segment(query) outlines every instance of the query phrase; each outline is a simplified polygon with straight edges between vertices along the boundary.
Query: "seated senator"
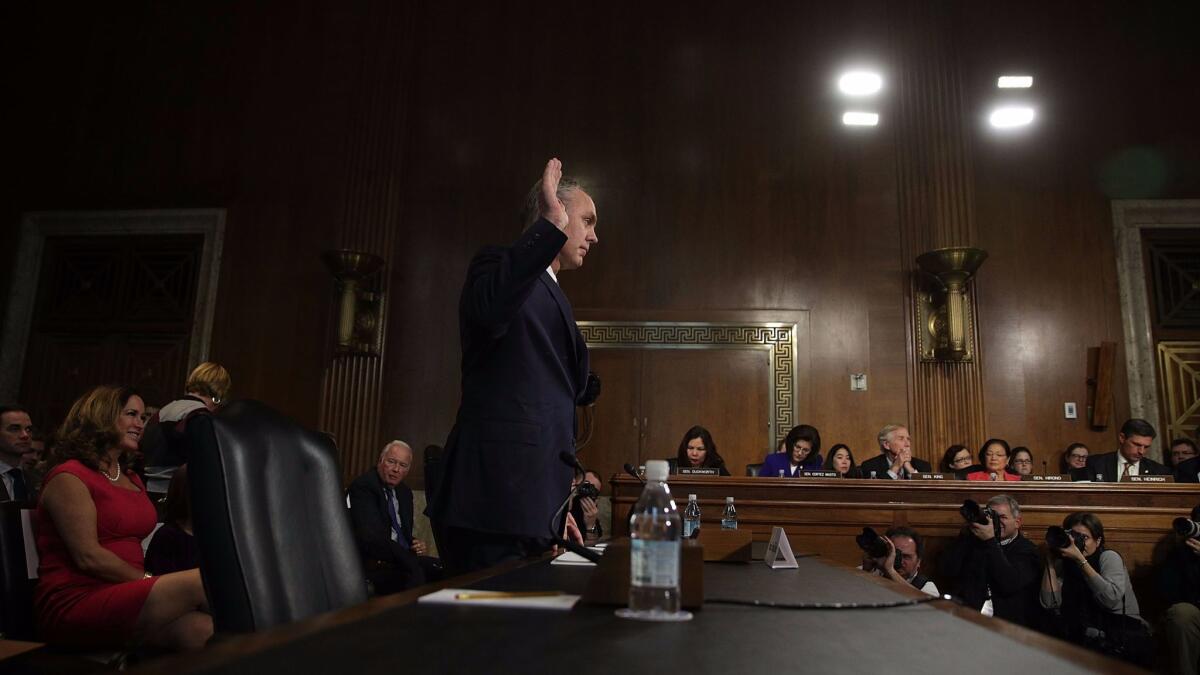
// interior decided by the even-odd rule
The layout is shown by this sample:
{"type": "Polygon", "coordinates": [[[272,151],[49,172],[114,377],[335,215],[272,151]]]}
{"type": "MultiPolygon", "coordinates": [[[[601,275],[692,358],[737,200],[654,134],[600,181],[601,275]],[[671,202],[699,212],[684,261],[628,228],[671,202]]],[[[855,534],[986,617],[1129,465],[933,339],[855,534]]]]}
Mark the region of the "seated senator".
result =
{"type": "Polygon", "coordinates": [[[164,509],[164,523],[154,534],[146,551],[145,564],[146,570],[155,576],[199,567],[198,552],[193,534],[187,468],[186,463],[174,471],[168,488],[164,509]]]}
{"type": "Polygon", "coordinates": [[[932,470],[929,463],[912,455],[912,439],[906,426],[897,424],[888,424],[881,429],[877,435],[880,452],[878,456],[865,460],[860,467],[863,477],[883,479],[910,479],[918,473],[927,473],[932,470]]]}
{"type": "Polygon", "coordinates": [[[1008,442],[1002,439],[993,438],[985,441],[979,452],[979,460],[983,469],[966,474],[966,479],[972,481],[1020,481],[1020,476],[1007,470],[1008,462],[1011,452],[1008,442]]]}
{"type": "Polygon", "coordinates": [[[391,441],[381,452],[377,465],[355,479],[347,491],[354,536],[363,558],[366,575],[378,595],[395,593],[424,584],[431,569],[429,560],[420,559],[427,551],[426,543],[413,538],[413,492],[404,482],[412,466],[413,452],[409,445],[401,441],[391,441]]]}
{"type": "Polygon", "coordinates": [[[861,472],[856,465],[852,452],[846,444],[839,443],[832,447],[829,452],[822,470],[829,471],[836,471],[841,478],[862,478],[861,472]]]}
{"type": "Polygon", "coordinates": [[[709,431],[704,427],[697,425],[689,429],[684,435],[681,441],[675,458],[667,460],[671,474],[683,468],[713,468],[718,470],[718,474],[722,476],[729,476],[730,472],[726,469],[724,460],[720,455],[709,431]]]}
{"type": "Polygon", "coordinates": [[[37,549],[40,557],[38,582],[34,594],[34,609],[39,637],[49,642],[87,648],[117,648],[140,643],[187,651],[203,647],[214,630],[198,569],[153,576],[145,570],[141,542],[156,525],[156,512],[139,477],[128,468],[144,428],[144,403],[131,388],[100,385],[72,404],[50,451],[45,486],[34,515],[37,549]]]}
{"type": "Polygon", "coordinates": [[[768,455],[758,473],[759,477],[797,477],[801,471],[820,471],[823,463],[820,453],[821,440],[818,430],[810,425],[802,424],[794,427],[788,432],[784,442],[785,452],[768,455]]]}

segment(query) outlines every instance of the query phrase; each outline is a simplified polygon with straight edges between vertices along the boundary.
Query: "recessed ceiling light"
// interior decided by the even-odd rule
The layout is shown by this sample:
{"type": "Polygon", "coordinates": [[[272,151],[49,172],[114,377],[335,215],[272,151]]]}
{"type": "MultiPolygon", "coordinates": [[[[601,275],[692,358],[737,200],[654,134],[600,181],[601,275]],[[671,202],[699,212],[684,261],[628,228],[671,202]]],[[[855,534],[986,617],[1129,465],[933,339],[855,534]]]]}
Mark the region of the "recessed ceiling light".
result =
{"type": "Polygon", "coordinates": [[[848,111],[843,114],[842,123],[848,126],[877,126],[879,119],[878,113],[848,111]]]}
{"type": "Polygon", "coordinates": [[[1031,124],[1035,117],[1035,112],[1032,107],[1024,106],[1005,106],[994,109],[989,117],[989,121],[992,126],[998,129],[1006,129],[1024,126],[1031,124]]]}
{"type": "Polygon", "coordinates": [[[868,71],[851,71],[843,74],[838,81],[839,90],[846,95],[855,96],[867,96],[879,92],[882,87],[882,79],[879,74],[868,71]]]}
{"type": "Polygon", "coordinates": [[[998,78],[997,85],[998,88],[1028,88],[1032,87],[1033,81],[1033,77],[1028,75],[1003,75],[998,78]]]}

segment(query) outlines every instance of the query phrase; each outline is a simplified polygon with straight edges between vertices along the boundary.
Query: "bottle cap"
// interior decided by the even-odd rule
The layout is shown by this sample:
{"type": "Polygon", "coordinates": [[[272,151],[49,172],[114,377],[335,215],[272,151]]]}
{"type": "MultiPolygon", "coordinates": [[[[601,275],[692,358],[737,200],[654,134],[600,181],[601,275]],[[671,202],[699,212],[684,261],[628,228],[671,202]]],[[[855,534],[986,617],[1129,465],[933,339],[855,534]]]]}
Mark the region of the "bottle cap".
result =
{"type": "Polygon", "coordinates": [[[661,482],[666,480],[669,473],[669,464],[664,460],[649,460],[646,464],[646,480],[651,481],[657,481],[661,482]]]}
{"type": "Polygon", "coordinates": [[[734,502],[734,498],[733,496],[730,496],[726,497],[726,502],[727,504],[732,503],[734,502]]]}
{"type": "Polygon", "coordinates": [[[689,501],[693,501],[697,500],[697,495],[695,494],[689,494],[688,497],[689,501]]]}

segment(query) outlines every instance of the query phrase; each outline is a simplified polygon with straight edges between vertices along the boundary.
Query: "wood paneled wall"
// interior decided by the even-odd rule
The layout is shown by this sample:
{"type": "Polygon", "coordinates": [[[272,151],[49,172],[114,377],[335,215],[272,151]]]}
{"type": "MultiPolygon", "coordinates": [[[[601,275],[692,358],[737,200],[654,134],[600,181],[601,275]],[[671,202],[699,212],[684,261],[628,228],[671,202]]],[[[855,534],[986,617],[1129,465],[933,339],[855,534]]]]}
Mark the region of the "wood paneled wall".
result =
{"type": "MultiPolygon", "coordinates": [[[[577,307],[611,315],[637,311],[809,310],[811,319],[810,420],[830,443],[847,441],[861,457],[873,454],[875,430],[887,422],[929,418],[946,399],[918,395],[905,313],[915,229],[934,227],[906,200],[925,136],[910,123],[926,109],[906,107],[911,61],[890,59],[924,37],[904,16],[922,11],[944,38],[924,68],[944,73],[953,61],[962,92],[956,104],[935,86],[919,95],[958,120],[964,157],[946,197],[975,226],[967,232],[990,256],[977,282],[981,358],[978,367],[983,432],[1031,446],[1041,458],[1078,439],[1106,451],[1114,434],[1061,418],[1063,401],[1085,401],[1086,348],[1106,340],[1121,342],[1109,198],[1195,198],[1200,191],[1200,146],[1194,124],[1195,8],[1169,3],[1013,3],[757,2],[735,8],[718,3],[405,3],[399,24],[380,19],[385,4],[314,2],[250,5],[168,2],[74,9],[68,19],[48,5],[5,8],[19,61],[13,164],[22,167],[0,215],[8,225],[28,210],[216,206],[229,209],[212,356],[232,369],[236,394],[266,400],[309,425],[335,424],[322,407],[334,289],[318,253],[349,241],[386,249],[390,272],[387,355],[371,378],[347,380],[357,394],[377,386],[378,427],[353,422],[359,436],[441,444],[454,418],[458,395],[457,296],[467,262],[477,246],[514,239],[520,202],[547,156],[556,155],[590,184],[600,213],[599,243],[581,271],[563,275],[563,287],[577,307]],[[888,76],[881,127],[867,133],[845,133],[832,76],[854,56],[882,61],[888,76]],[[980,124],[1001,69],[1032,71],[1041,119],[1028,134],[998,139],[980,124]],[[848,375],[867,372],[869,391],[850,393],[848,375]],[[1137,158],[1161,159],[1149,181],[1137,158]]],[[[947,436],[930,429],[915,438],[919,453],[934,460],[947,436]]],[[[1124,366],[1118,368],[1116,417],[1128,411],[1124,366]]],[[[348,474],[367,465],[355,457],[348,474]]]]}

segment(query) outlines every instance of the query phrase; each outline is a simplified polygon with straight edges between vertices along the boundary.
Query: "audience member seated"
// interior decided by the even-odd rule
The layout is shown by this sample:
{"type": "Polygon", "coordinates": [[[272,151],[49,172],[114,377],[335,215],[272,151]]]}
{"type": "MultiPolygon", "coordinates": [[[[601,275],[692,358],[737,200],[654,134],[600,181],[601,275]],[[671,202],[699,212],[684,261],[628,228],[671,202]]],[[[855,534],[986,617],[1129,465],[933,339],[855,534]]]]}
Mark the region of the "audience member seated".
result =
{"type": "Polygon", "coordinates": [[[725,466],[725,461],[720,455],[709,431],[701,426],[694,426],[685,433],[680,443],[676,458],[666,460],[673,475],[683,468],[712,468],[718,470],[719,475],[724,476],[730,475],[725,466]]]}
{"type": "MultiPolygon", "coordinates": [[[[603,528],[599,520],[599,508],[596,499],[589,496],[574,496],[572,500],[570,512],[580,530],[584,536],[586,542],[590,543],[603,537],[603,528]]],[[[589,483],[595,488],[597,493],[602,493],[603,485],[599,474],[589,469],[582,477],[577,475],[573,480],[573,485],[577,485],[584,480],[589,483]]]]}
{"type": "Polygon", "coordinates": [[[1105,548],[1103,526],[1099,518],[1091,513],[1073,513],[1064,520],[1062,528],[1077,538],[1065,542],[1065,547],[1057,548],[1047,545],[1046,562],[1041,582],[1040,599],[1041,606],[1058,614],[1061,619],[1051,624],[1059,628],[1059,636],[1083,646],[1147,666],[1152,658],[1152,643],[1147,626],[1141,618],[1139,606],[1125,565],[1120,555],[1105,548]]]}
{"type": "Polygon", "coordinates": [[[156,513],[140,479],[126,467],[129,457],[136,451],[144,426],[142,399],[131,389],[103,385],[90,391],[72,405],[51,448],[44,488],[34,516],[37,548],[40,558],[38,582],[34,594],[35,617],[41,639],[54,643],[86,647],[116,648],[141,643],[176,649],[200,649],[212,634],[212,622],[198,569],[156,576],[145,571],[141,543],[156,525],[156,513]]]}
{"type": "Polygon", "coordinates": [[[1089,456],[1089,449],[1085,444],[1076,442],[1069,445],[1060,460],[1060,469],[1061,473],[1070,475],[1073,481],[1090,481],[1091,475],[1087,468],[1087,463],[1089,456]]]}
{"type": "Polygon", "coordinates": [[[887,545],[888,555],[883,558],[874,558],[864,555],[862,569],[903,584],[907,583],[929,595],[936,596],[941,595],[935,583],[920,572],[921,559],[924,551],[923,540],[917,532],[909,527],[897,526],[888,530],[882,538],[887,545]]]}
{"type": "Polygon", "coordinates": [[[1034,461],[1032,453],[1030,449],[1024,446],[1018,446],[1012,450],[1007,467],[1007,471],[1011,474],[1015,474],[1021,476],[1033,475],[1034,471],[1034,461]]]}
{"type": "Polygon", "coordinates": [[[864,477],[886,479],[910,479],[916,473],[927,473],[931,471],[930,463],[912,456],[911,439],[907,428],[902,425],[890,424],[882,428],[877,437],[881,454],[864,462],[860,468],[864,477]]]}
{"type": "Polygon", "coordinates": [[[965,471],[972,466],[973,458],[972,454],[966,446],[956,444],[948,447],[939,463],[938,470],[943,473],[953,473],[960,479],[965,478],[965,471]]]}
{"type": "Polygon", "coordinates": [[[25,472],[35,494],[40,491],[42,476],[45,466],[47,434],[37,427],[33,428],[29,451],[22,454],[21,467],[25,472]]]}
{"type": "Polygon", "coordinates": [[[18,405],[0,406],[0,501],[10,501],[33,502],[36,498],[36,481],[33,474],[25,467],[26,456],[32,452],[33,425],[28,410],[18,405]]]}
{"type": "Polygon", "coordinates": [[[823,463],[820,453],[821,440],[817,429],[807,424],[793,426],[785,438],[784,445],[787,451],[770,455],[766,457],[758,475],[765,477],[798,477],[801,471],[820,471],[823,463]]]}
{"type": "Polygon", "coordinates": [[[1086,464],[1093,481],[1116,482],[1129,476],[1146,475],[1169,475],[1173,473],[1162,465],[1145,457],[1156,434],[1155,430],[1151,424],[1141,419],[1134,418],[1126,421],[1122,426],[1117,438],[1119,447],[1118,451],[1091,456],[1086,464]]]}
{"type": "MultiPolygon", "coordinates": [[[[1200,540],[1192,536],[1176,536],[1176,544],[1157,570],[1156,579],[1159,592],[1168,605],[1164,626],[1164,631],[1171,659],[1169,672],[1195,675],[1200,672],[1200,540]]],[[[1191,511],[1190,520],[1194,523],[1200,520],[1200,505],[1191,511]]]]}
{"type": "Polygon", "coordinates": [[[179,467],[174,473],[170,482],[165,502],[163,525],[154,534],[146,552],[145,565],[147,571],[155,576],[199,567],[198,554],[193,534],[190,495],[187,472],[187,464],[179,467]]]}
{"type": "Polygon", "coordinates": [[[847,445],[839,443],[831,448],[825,463],[822,469],[826,471],[836,471],[841,478],[862,478],[861,472],[856,465],[851,451],[847,445]]]}
{"type": "Polygon", "coordinates": [[[419,558],[427,553],[426,543],[412,537],[413,519],[413,496],[411,488],[403,483],[412,466],[413,453],[409,445],[401,441],[393,441],[382,449],[377,465],[355,479],[348,490],[354,534],[364,561],[366,575],[379,596],[394,593],[424,584],[433,559],[422,562],[419,558]]]}
{"type": "Polygon", "coordinates": [[[971,523],[964,526],[958,537],[941,552],[940,569],[944,577],[951,580],[952,595],[961,597],[965,604],[989,616],[993,616],[1028,627],[1037,627],[1040,614],[1037,602],[1037,593],[1040,565],[1037,546],[1022,535],[1021,530],[1022,521],[1019,504],[1010,495],[997,495],[986,503],[1000,524],[1000,534],[997,538],[991,516],[987,524],[971,523]]]}
{"type": "Polygon", "coordinates": [[[1189,460],[1200,456],[1200,452],[1198,452],[1197,445],[1193,440],[1185,437],[1182,437],[1172,440],[1168,456],[1170,460],[1169,465],[1172,470],[1176,469],[1189,460]]]}
{"type": "Polygon", "coordinates": [[[189,419],[197,414],[212,414],[227,397],[231,386],[231,377],[223,366],[211,362],[205,362],[197,366],[190,374],[185,384],[185,396],[163,406],[148,422],[145,441],[142,445],[148,492],[162,494],[167,491],[173,472],[188,460],[186,427],[189,419]]]}
{"type": "Polygon", "coordinates": [[[972,481],[1020,481],[1020,475],[1008,472],[1008,463],[1011,452],[1009,444],[1004,439],[988,439],[979,450],[979,461],[982,466],[980,470],[971,472],[966,475],[966,479],[972,481]]]}

